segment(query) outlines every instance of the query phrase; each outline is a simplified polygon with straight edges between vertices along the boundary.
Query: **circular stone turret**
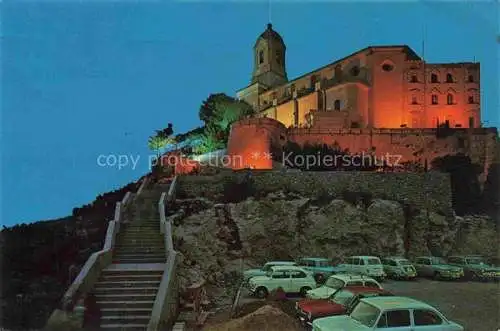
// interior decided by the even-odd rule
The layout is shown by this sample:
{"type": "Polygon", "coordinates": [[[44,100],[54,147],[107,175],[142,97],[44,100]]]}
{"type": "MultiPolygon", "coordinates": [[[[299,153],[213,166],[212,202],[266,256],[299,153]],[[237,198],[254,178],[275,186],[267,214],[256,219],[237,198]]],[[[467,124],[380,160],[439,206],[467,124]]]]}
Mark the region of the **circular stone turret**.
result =
{"type": "Polygon", "coordinates": [[[279,149],[286,139],[286,128],[281,122],[268,118],[252,118],[250,119],[245,119],[232,124],[227,149],[227,154],[231,161],[231,169],[238,169],[249,168],[258,169],[273,169],[272,152],[279,149]]]}

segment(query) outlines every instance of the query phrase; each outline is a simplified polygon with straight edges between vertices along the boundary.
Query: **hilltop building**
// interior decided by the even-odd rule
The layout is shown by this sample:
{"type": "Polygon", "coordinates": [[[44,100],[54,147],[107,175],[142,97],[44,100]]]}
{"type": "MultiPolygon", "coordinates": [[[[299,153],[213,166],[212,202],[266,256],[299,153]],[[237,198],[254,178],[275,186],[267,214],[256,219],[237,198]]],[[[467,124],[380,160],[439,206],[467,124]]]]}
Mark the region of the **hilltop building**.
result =
{"type": "Polygon", "coordinates": [[[234,167],[272,168],[272,162],[268,159],[256,160],[255,154],[263,155],[277,150],[288,141],[304,144],[337,144],[353,153],[373,151],[378,155],[401,155],[403,161],[429,161],[438,156],[462,152],[470,154],[474,161],[486,166],[490,163],[497,136],[496,129],[481,128],[480,95],[480,64],[471,62],[435,64],[427,63],[408,46],[404,45],[367,47],[343,58],[292,80],[288,79],[286,68],[286,46],[281,36],[269,23],[266,30],[257,38],[253,48],[254,67],[250,84],[237,92],[237,97],[249,103],[256,111],[256,117],[237,122],[233,125],[228,146],[228,155],[244,155],[244,161],[234,167]],[[438,134],[438,127],[448,128],[447,135],[438,134]]]}
{"type": "Polygon", "coordinates": [[[352,128],[433,128],[448,121],[450,127],[480,127],[480,63],[465,62],[461,63],[428,64],[409,47],[405,45],[389,46],[371,46],[358,51],[332,63],[289,81],[286,72],[286,47],[281,36],[268,24],[267,28],[259,37],[254,46],[254,68],[250,85],[237,92],[237,96],[251,104],[261,117],[276,119],[287,127],[352,128]]]}

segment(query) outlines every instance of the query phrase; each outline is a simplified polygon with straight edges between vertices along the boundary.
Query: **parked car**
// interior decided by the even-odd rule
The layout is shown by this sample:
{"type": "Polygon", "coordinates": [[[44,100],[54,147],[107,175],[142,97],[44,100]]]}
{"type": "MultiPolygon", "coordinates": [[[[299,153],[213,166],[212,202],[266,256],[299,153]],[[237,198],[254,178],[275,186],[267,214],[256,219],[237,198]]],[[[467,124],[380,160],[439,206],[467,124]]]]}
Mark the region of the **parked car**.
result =
{"type": "Polygon", "coordinates": [[[265,276],[267,272],[271,270],[271,267],[276,266],[296,266],[297,264],[296,262],[292,261],[272,261],[265,263],[263,267],[259,268],[246,270],[243,275],[244,276],[244,280],[247,281],[252,277],[257,276],[265,276]]]}
{"type": "Polygon", "coordinates": [[[390,292],[380,289],[372,287],[356,286],[346,286],[348,287],[341,288],[327,299],[313,300],[315,299],[304,299],[296,303],[296,313],[303,326],[312,326],[312,321],[315,319],[329,316],[342,315],[347,314],[362,298],[381,295],[392,296],[390,292]]]}
{"type": "Polygon", "coordinates": [[[456,256],[450,256],[448,259],[448,264],[455,266],[460,267],[464,270],[464,275],[467,279],[474,280],[500,280],[500,268],[491,265],[487,263],[483,257],[478,255],[470,255],[460,256],[456,256]]]}
{"type": "Polygon", "coordinates": [[[298,260],[297,264],[307,270],[313,273],[313,275],[317,282],[320,283],[324,282],[328,277],[338,272],[338,268],[333,266],[331,261],[325,258],[317,257],[305,257],[307,258],[302,258],[298,260]]]}
{"type": "Polygon", "coordinates": [[[417,275],[416,269],[413,265],[408,259],[400,257],[388,257],[383,259],[382,260],[383,268],[388,277],[395,279],[407,279],[405,280],[415,279],[417,275]]]}
{"type": "Polygon", "coordinates": [[[299,293],[304,296],[306,292],[316,287],[316,282],[311,273],[308,272],[302,268],[290,265],[288,266],[273,266],[270,271],[267,272],[266,276],[255,276],[251,278],[248,283],[248,287],[252,294],[260,298],[265,298],[272,291],[281,287],[285,293],[299,293]]]}
{"type": "Polygon", "coordinates": [[[374,256],[351,256],[346,259],[344,263],[338,265],[337,267],[343,272],[365,275],[377,279],[378,281],[382,281],[385,279],[386,275],[383,269],[383,266],[379,258],[374,256]]]}
{"type": "Polygon", "coordinates": [[[459,279],[464,276],[464,272],[462,268],[450,265],[441,257],[427,256],[416,257],[414,264],[417,271],[417,275],[420,277],[431,277],[437,280],[446,279],[459,279]]]}
{"type": "Polygon", "coordinates": [[[307,292],[306,297],[310,299],[326,299],[336,292],[340,288],[347,286],[364,286],[378,288],[382,289],[382,286],[374,279],[363,275],[343,274],[337,274],[329,277],[324,284],[318,287],[307,292]]]}
{"type": "Polygon", "coordinates": [[[440,312],[435,308],[423,302],[411,298],[394,296],[390,297],[382,296],[361,299],[349,315],[334,316],[316,319],[312,324],[312,331],[328,331],[347,330],[351,331],[362,330],[378,330],[382,329],[386,331],[426,331],[430,330],[449,331],[464,331],[463,327],[455,322],[449,320],[440,312]]]}

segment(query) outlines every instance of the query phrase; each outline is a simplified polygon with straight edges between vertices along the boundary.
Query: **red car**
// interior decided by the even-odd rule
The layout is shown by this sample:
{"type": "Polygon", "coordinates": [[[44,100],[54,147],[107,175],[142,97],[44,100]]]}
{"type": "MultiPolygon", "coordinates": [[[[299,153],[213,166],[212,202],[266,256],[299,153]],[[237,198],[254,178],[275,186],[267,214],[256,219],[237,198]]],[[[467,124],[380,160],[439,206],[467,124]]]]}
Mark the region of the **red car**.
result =
{"type": "Polygon", "coordinates": [[[362,298],[374,296],[392,296],[393,294],[385,290],[372,287],[358,286],[348,286],[339,289],[327,299],[303,299],[296,303],[296,310],[297,316],[303,325],[312,326],[312,321],[317,318],[338,315],[346,315],[351,311],[362,298]]]}

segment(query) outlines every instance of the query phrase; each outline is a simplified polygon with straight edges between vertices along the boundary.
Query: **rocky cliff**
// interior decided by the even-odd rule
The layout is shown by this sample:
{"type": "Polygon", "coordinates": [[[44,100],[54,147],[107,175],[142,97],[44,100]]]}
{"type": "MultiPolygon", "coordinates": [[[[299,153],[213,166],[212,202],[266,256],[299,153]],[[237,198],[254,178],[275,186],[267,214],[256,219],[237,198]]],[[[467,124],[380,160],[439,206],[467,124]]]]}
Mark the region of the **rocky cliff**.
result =
{"type": "Polygon", "coordinates": [[[409,202],[379,199],[358,193],[346,194],[344,199],[325,196],[317,198],[290,192],[278,191],[257,198],[251,197],[239,202],[223,204],[208,198],[178,199],[170,217],[174,224],[174,240],[177,249],[184,257],[181,269],[181,287],[202,277],[221,290],[215,295],[221,298],[234,283],[237,274],[250,266],[256,266],[273,259],[293,259],[303,256],[323,256],[337,260],[347,255],[366,254],[382,256],[387,255],[405,255],[411,257],[427,254],[445,256],[451,253],[472,253],[495,257],[498,244],[498,235],[493,221],[483,216],[457,217],[417,208],[409,202]]]}

